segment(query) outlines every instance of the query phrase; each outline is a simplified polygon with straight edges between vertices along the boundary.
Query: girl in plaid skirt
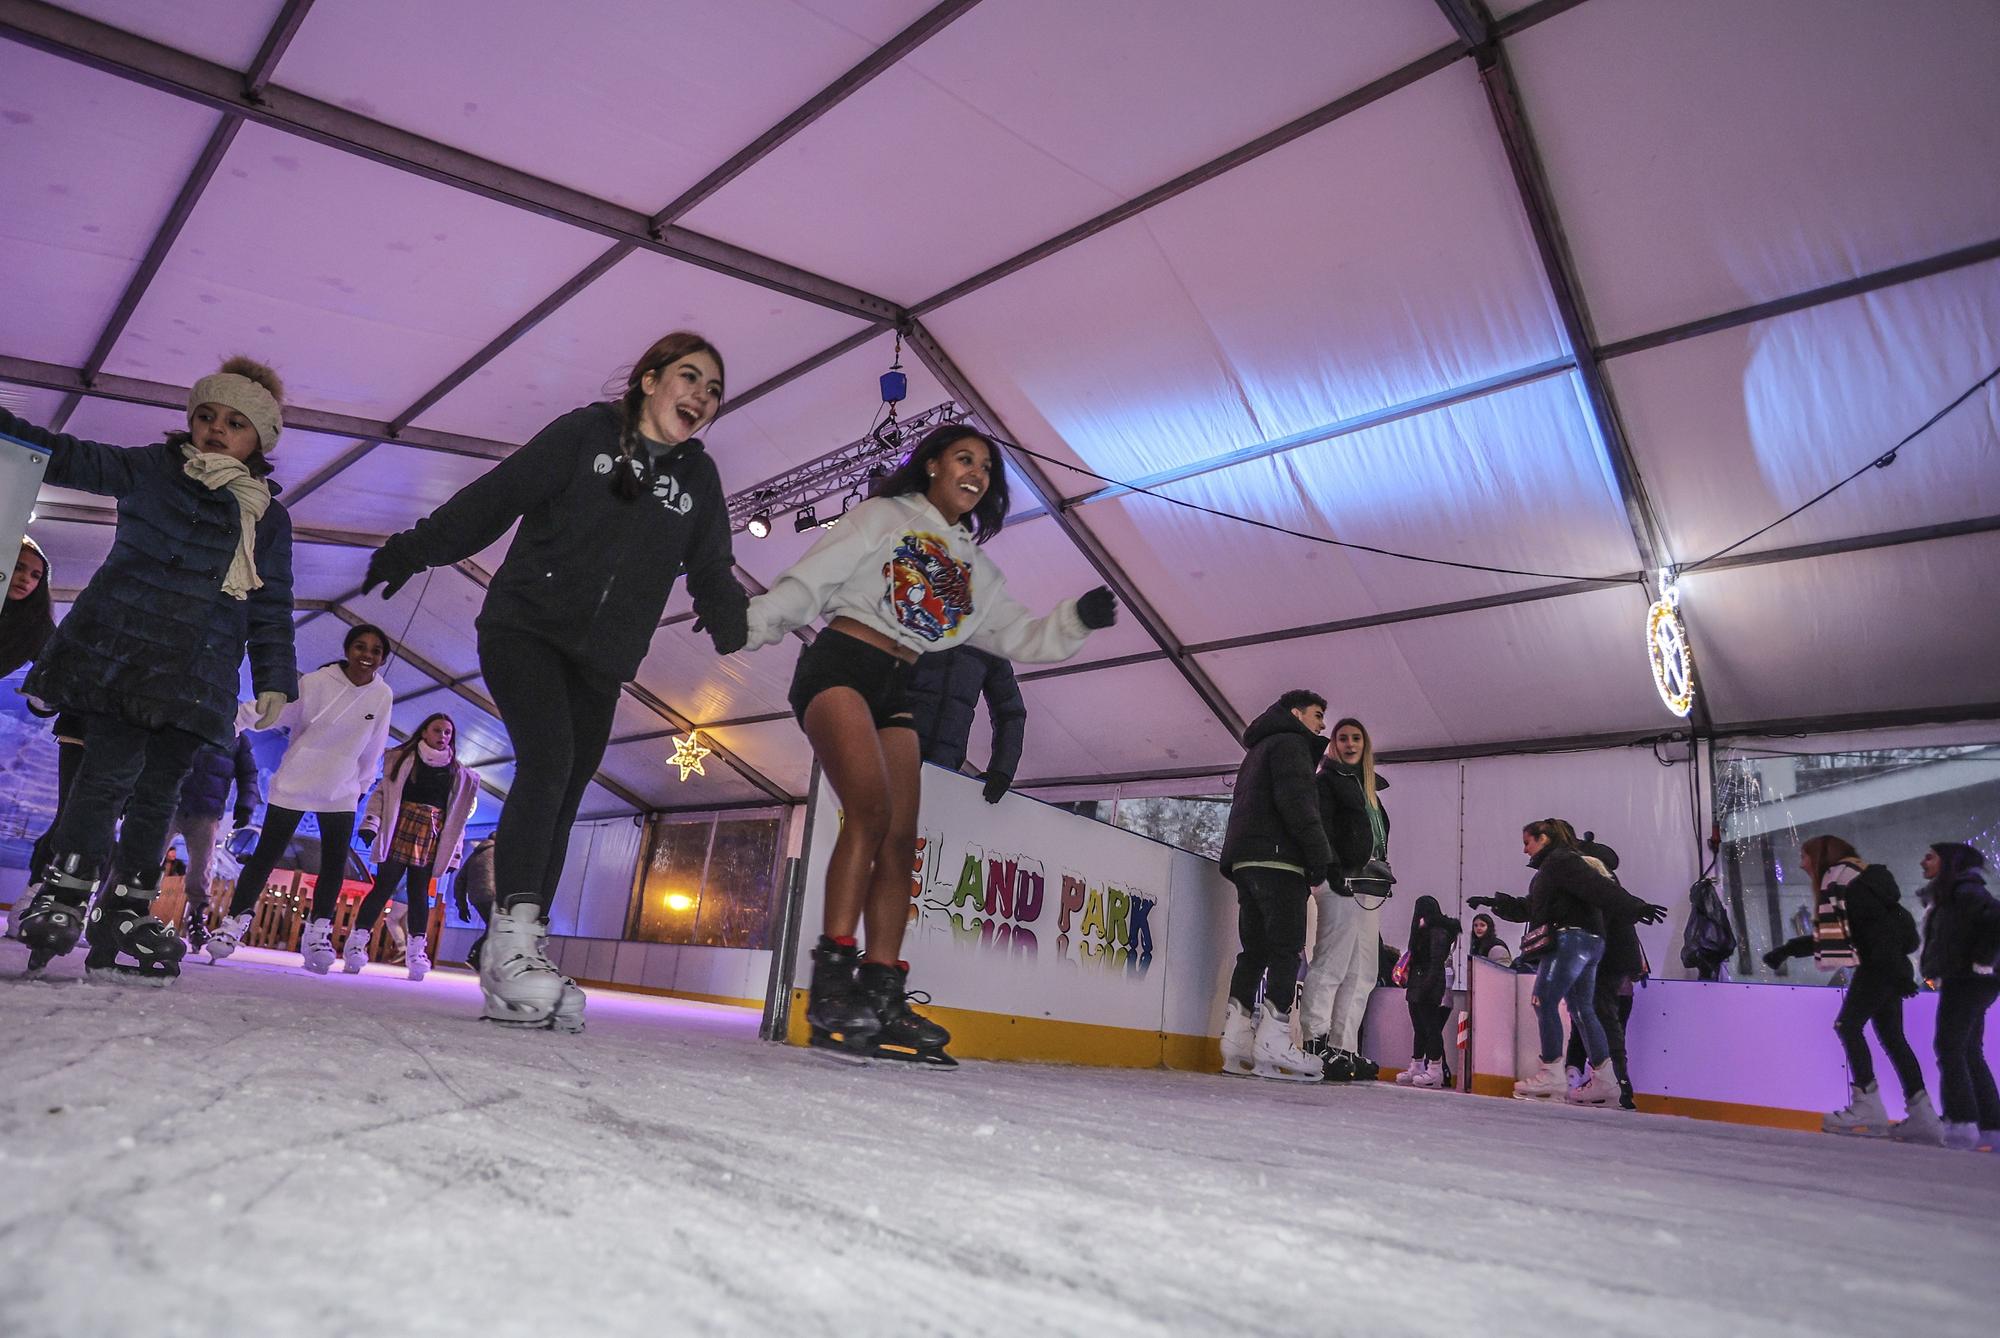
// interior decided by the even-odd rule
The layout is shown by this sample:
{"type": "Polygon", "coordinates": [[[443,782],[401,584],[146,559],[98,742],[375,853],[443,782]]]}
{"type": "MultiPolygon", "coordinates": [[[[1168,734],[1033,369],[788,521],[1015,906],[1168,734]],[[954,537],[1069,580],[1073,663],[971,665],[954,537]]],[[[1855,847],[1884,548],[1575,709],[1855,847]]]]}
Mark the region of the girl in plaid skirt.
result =
{"type": "Polygon", "coordinates": [[[455,724],[447,714],[432,713],[408,740],[386,754],[382,778],[369,798],[360,834],[379,863],[375,884],[362,902],[344,947],[344,971],[357,974],[365,964],[372,934],[399,878],[404,880],[409,909],[410,938],[405,952],[409,979],[421,980],[430,967],[427,939],[430,884],[435,873],[450,873],[458,866],[464,829],[476,807],[478,774],[457,761],[455,750],[455,724]]]}

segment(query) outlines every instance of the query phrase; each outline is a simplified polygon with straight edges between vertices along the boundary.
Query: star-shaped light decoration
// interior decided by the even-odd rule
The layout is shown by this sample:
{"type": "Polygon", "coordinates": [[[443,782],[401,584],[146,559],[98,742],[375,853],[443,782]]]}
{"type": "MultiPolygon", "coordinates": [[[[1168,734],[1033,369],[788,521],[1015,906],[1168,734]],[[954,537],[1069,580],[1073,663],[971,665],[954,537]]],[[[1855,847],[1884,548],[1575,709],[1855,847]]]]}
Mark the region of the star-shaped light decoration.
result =
{"type": "Polygon", "coordinates": [[[684,738],[677,738],[674,742],[674,754],[668,764],[679,768],[679,779],[685,783],[691,773],[705,776],[703,761],[713,750],[701,744],[698,731],[694,731],[684,738]]]}

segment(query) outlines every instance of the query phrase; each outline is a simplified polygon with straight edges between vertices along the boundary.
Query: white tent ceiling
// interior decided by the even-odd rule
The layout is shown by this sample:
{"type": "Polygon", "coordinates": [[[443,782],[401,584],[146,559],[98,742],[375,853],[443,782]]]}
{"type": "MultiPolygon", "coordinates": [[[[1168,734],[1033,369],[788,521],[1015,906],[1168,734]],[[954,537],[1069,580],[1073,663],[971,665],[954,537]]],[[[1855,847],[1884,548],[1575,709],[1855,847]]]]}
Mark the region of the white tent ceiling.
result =
{"type": "MultiPolygon", "coordinates": [[[[992,550],[1025,600],[1042,606],[1109,578],[1131,609],[1073,665],[1028,671],[1027,781],[1228,770],[1237,727],[1287,686],[1315,686],[1409,756],[1665,730],[1639,631],[1651,566],[1696,561],[1776,518],[1897,440],[2000,362],[2000,8],[1984,0],[1540,0],[1255,0],[1220,11],[1205,0],[602,0],[567,6],[468,0],[0,0],[0,390],[27,418],[130,444],[174,426],[186,385],[233,351],[281,369],[297,406],[277,464],[298,529],[301,662],[328,659],[346,622],[365,617],[404,639],[398,725],[448,708],[495,790],[511,781],[511,747],[484,704],[470,621],[504,543],[388,602],[355,597],[368,551],[611,379],[658,332],[689,325],[726,351],[732,402],[707,439],[729,488],[739,490],[862,435],[896,325],[910,332],[911,409],[956,397],[1001,435],[1049,458],[1015,477],[1018,517],[992,550]],[[1327,538],[1511,571],[1424,565],[1253,528],[1163,501],[1169,497],[1327,538]]],[[[1703,682],[1702,727],[1995,714],[1996,632],[1987,604],[2000,557],[1999,391],[1989,386],[1897,460],[1681,583],[1703,682]]],[[[783,700],[797,644],[718,661],[680,596],[626,699],[588,813],[769,803],[803,794],[809,760],[783,700]],[[722,752],[685,784],[664,766],[673,734],[702,725],[722,752]]],[[[67,590],[86,581],[109,545],[105,499],[46,489],[34,527],[67,590]]],[[[806,546],[783,522],[768,540],[737,539],[744,574],[768,582],[806,546]]]]}

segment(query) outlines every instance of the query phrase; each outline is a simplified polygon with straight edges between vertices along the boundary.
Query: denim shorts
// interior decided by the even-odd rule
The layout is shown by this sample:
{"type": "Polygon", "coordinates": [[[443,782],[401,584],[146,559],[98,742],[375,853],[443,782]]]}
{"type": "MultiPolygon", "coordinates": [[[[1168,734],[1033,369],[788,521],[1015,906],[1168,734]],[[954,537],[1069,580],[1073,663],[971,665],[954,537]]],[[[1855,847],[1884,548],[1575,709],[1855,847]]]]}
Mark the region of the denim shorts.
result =
{"type": "Polygon", "coordinates": [[[847,634],[824,629],[799,656],[788,698],[796,719],[803,725],[807,709],[815,697],[829,688],[844,687],[858,692],[868,707],[876,728],[916,728],[905,694],[910,666],[898,657],[847,634]]]}

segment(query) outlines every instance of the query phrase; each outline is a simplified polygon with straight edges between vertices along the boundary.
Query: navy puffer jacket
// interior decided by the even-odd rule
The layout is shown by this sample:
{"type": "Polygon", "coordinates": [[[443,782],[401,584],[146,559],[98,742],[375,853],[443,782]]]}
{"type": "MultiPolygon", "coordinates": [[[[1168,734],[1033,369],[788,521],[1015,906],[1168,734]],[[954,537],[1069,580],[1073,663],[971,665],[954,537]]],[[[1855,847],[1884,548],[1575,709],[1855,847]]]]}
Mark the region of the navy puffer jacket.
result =
{"type": "Polygon", "coordinates": [[[240,534],[239,506],[227,488],[210,490],[183,472],[186,459],[178,443],[126,449],[45,431],[0,409],[0,431],[50,452],[45,482],[117,498],[117,524],[112,550],[46,645],[20,690],[65,711],[115,717],[144,729],[180,728],[218,745],[233,745],[242,660],[248,651],[255,691],[298,695],[292,630],[292,530],[287,510],[274,499],[257,526],[255,564],[263,584],[244,601],[229,597],[221,587],[240,534]]]}

